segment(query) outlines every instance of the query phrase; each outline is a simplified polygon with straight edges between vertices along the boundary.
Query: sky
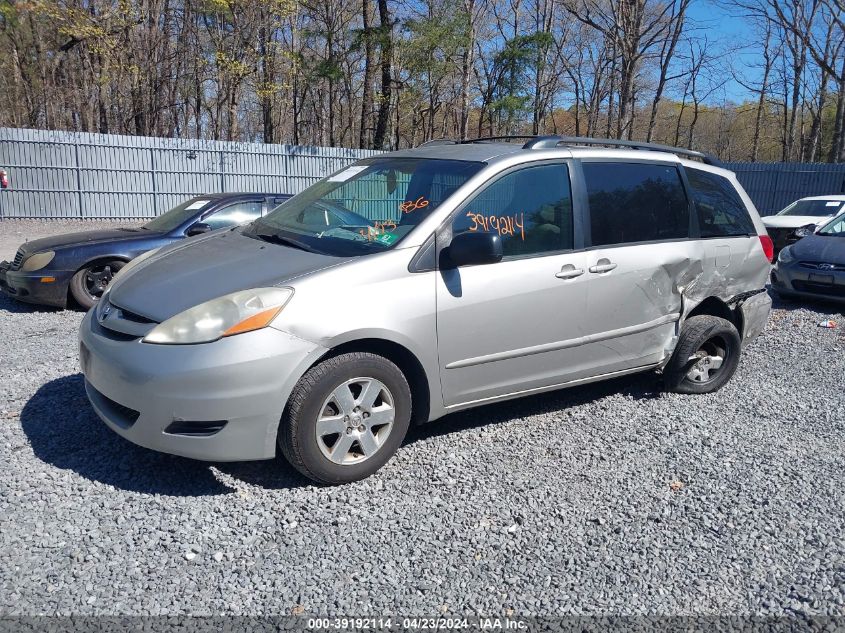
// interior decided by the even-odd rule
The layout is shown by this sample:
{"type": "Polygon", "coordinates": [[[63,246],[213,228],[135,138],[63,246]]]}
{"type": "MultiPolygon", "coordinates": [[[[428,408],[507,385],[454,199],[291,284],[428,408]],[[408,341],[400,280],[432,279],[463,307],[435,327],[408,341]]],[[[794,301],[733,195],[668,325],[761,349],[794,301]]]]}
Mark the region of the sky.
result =
{"type": "MultiPolygon", "coordinates": [[[[700,27],[701,34],[706,35],[708,42],[712,42],[714,46],[731,50],[729,57],[734,67],[734,72],[739,73],[744,77],[746,82],[757,83],[762,74],[753,67],[759,56],[759,51],[762,46],[746,19],[732,14],[724,7],[711,0],[694,0],[688,10],[689,19],[700,27]]],[[[754,97],[740,83],[733,79],[731,70],[726,64],[726,76],[727,82],[719,95],[715,95],[711,101],[721,101],[722,97],[728,101],[741,102],[754,97]]]]}

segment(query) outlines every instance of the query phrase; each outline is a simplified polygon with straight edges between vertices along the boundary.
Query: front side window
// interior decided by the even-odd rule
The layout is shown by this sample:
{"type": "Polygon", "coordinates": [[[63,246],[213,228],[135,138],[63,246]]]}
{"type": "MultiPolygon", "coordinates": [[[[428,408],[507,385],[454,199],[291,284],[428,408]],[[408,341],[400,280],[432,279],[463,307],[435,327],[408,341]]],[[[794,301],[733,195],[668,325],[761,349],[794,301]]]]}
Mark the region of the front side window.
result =
{"type": "Polygon", "coordinates": [[[693,168],[685,168],[697,214],[700,233],[702,238],[754,235],[756,231],[746,208],[734,187],[729,180],[716,174],[693,168]]]}
{"type": "Polygon", "coordinates": [[[315,184],[252,224],[245,234],[256,238],[279,242],[315,252],[339,256],[357,256],[392,248],[425,219],[457,189],[484,167],[485,163],[453,160],[388,157],[378,157],[363,160],[315,184]]]}
{"type": "Polygon", "coordinates": [[[489,185],[473,198],[459,213],[453,222],[453,235],[466,231],[497,232],[502,240],[504,256],[534,255],[573,249],[573,215],[568,168],[562,164],[528,167],[509,173],[489,185]]]}
{"type": "Polygon", "coordinates": [[[245,224],[259,218],[261,215],[263,203],[260,201],[246,201],[235,203],[216,211],[203,219],[202,222],[208,224],[212,229],[216,229],[245,224]]]}
{"type": "Polygon", "coordinates": [[[583,168],[590,209],[592,244],[596,246],[689,238],[689,209],[679,172],[675,166],[643,163],[601,162],[583,162],[583,168]]]}

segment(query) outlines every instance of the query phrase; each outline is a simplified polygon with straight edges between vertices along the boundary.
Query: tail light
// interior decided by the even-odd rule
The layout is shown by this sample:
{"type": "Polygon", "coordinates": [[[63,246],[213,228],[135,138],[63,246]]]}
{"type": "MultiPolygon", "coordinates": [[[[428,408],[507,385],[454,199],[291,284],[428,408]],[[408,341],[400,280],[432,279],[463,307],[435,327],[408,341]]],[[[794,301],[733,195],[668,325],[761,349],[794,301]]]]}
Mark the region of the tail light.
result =
{"type": "Polygon", "coordinates": [[[774,247],[773,242],[770,236],[766,235],[759,235],[759,239],[763,249],[764,254],[770,263],[772,263],[774,258],[774,247]]]}

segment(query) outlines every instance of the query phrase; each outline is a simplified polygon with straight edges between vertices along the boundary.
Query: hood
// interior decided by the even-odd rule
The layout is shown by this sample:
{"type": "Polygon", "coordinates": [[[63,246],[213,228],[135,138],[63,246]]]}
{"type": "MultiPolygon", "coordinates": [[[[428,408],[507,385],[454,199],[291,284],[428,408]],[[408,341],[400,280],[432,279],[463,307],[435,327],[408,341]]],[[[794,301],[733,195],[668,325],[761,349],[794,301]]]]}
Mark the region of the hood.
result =
{"type": "Polygon", "coordinates": [[[798,228],[810,224],[820,225],[826,222],[834,216],[830,216],[767,216],[761,218],[766,227],[775,228],[798,228]]]}
{"type": "Polygon", "coordinates": [[[791,254],[797,259],[801,261],[808,261],[820,263],[829,263],[845,265],[845,237],[811,235],[800,240],[790,247],[791,254]]]}
{"type": "Polygon", "coordinates": [[[347,261],[348,259],[317,254],[244,236],[240,229],[212,233],[197,239],[190,239],[157,255],[142,263],[125,277],[118,279],[110,290],[109,300],[116,306],[156,321],[161,322],[193,306],[239,290],[282,285],[293,278],[347,261]]]}
{"type": "Polygon", "coordinates": [[[62,248],[74,247],[96,243],[122,241],[127,241],[141,238],[145,239],[160,233],[149,231],[124,228],[118,229],[88,231],[64,234],[33,240],[22,244],[20,248],[26,253],[31,253],[62,248]]]}

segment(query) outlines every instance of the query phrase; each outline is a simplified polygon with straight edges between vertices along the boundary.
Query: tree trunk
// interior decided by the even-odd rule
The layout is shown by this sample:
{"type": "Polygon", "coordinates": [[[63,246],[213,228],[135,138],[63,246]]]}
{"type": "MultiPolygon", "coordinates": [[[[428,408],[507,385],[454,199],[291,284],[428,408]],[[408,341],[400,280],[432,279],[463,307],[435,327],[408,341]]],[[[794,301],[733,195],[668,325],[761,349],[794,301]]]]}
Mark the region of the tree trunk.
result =
{"type": "Polygon", "coordinates": [[[382,43],[381,44],[381,81],[379,103],[376,127],[373,140],[374,149],[384,149],[384,146],[389,118],[391,100],[392,62],[392,23],[387,0],[378,0],[378,5],[382,43]]]}
{"type": "Polygon", "coordinates": [[[372,87],[375,73],[374,60],[374,34],[371,19],[372,15],[372,0],[362,0],[362,19],[363,25],[362,34],[364,41],[365,58],[364,63],[364,74],[362,88],[359,139],[359,148],[364,149],[369,148],[369,133],[373,106],[372,87]]]}

